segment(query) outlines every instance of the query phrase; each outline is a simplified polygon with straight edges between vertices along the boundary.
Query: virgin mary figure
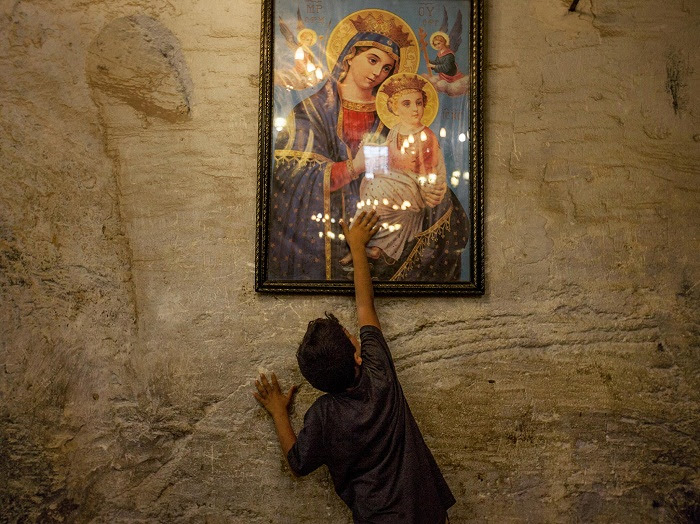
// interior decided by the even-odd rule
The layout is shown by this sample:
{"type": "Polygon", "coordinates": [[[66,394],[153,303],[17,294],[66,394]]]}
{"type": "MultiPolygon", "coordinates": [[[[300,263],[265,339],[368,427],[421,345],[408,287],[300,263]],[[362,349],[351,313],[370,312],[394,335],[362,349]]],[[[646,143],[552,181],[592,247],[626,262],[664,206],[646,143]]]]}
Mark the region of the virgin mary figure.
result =
{"type": "Polygon", "coordinates": [[[408,24],[396,15],[379,9],[368,9],[353,13],[341,21],[332,32],[326,46],[330,76],[320,90],[295,106],[275,142],[273,175],[271,182],[270,237],[268,255],[269,278],[285,280],[330,280],[344,277],[339,261],[345,248],[338,220],[356,209],[364,160],[361,144],[364,140],[381,140],[388,132],[377,116],[374,103],[377,89],[384,79],[398,71],[415,72],[418,67],[418,47],[416,38],[408,24]]]}

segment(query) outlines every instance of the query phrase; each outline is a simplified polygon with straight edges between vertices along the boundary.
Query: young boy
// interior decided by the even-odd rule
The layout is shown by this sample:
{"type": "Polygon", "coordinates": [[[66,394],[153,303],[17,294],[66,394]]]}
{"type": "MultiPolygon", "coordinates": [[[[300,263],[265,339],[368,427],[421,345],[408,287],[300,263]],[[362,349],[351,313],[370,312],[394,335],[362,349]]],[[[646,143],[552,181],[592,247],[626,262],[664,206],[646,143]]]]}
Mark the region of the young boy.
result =
{"type": "Polygon", "coordinates": [[[327,393],[314,402],[305,415],[303,428],[296,437],[287,410],[292,401],[295,386],[284,395],[273,372],[270,382],[263,373],[256,383],[255,397],[272,416],[282,450],[294,475],[306,475],[325,463],[328,467],[337,493],[350,508],[356,523],[443,524],[455,500],[421,434],[400,387],[389,349],[382,334],[374,305],[373,290],[365,247],[378,228],[378,217],[374,211],[359,214],[350,228],[343,222],[343,230],[353,257],[356,304],[361,343],[331,315],[311,322],[297,353],[300,370],[311,385],[327,393]]]}

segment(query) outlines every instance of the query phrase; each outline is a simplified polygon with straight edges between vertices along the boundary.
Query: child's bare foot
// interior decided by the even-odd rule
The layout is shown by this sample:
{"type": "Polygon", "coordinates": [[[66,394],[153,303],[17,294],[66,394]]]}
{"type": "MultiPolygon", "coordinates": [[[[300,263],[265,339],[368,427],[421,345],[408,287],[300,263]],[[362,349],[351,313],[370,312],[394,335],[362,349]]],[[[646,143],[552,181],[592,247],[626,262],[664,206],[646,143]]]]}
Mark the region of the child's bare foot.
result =
{"type": "Polygon", "coordinates": [[[381,257],[382,251],[378,246],[374,246],[367,248],[367,254],[368,258],[377,259],[381,257]]]}
{"type": "Polygon", "coordinates": [[[348,253],[346,256],[340,259],[340,264],[343,265],[347,265],[351,263],[352,261],[352,253],[348,253]]]}

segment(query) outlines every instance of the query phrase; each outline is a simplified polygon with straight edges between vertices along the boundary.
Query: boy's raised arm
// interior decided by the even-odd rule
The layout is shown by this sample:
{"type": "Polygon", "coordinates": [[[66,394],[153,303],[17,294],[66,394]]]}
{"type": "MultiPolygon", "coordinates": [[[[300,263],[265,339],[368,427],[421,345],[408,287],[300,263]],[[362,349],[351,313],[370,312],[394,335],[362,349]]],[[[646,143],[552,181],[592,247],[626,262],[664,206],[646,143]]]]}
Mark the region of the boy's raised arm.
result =
{"type": "Polygon", "coordinates": [[[381,328],[375,309],[373,288],[368,261],[365,249],[368,242],[379,229],[378,223],[379,217],[373,209],[368,213],[363,210],[350,227],[343,221],[342,225],[346,240],[350,248],[353,260],[355,293],[358,321],[359,327],[369,325],[381,328]]]}

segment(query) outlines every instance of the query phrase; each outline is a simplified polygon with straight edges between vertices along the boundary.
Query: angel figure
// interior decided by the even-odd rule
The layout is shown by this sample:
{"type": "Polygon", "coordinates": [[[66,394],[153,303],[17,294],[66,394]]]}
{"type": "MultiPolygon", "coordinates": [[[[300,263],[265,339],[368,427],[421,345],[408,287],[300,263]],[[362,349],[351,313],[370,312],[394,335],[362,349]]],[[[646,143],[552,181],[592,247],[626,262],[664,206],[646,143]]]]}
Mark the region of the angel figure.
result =
{"type": "Polygon", "coordinates": [[[427,55],[427,44],[424,37],[428,35],[422,27],[419,31],[421,45],[428,69],[428,74],[424,75],[439,92],[444,92],[451,96],[459,96],[465,94],[469,88],[469,78],[459,71],[456,61],[456,53],[461,43],[462,37],[462,12],[458,10],[456,19],[448,36],[449,23],[447,9],[443,6],[443,20],[440,30],[433,33],[430,37],[430,46],[438,52],[437,56],[431,61],[427,55]]]}
{"type": "Polygon", "coordinates": [[[275,70],[274,78],[275,84],[291,89],[300,90],[315,86],[324,79],[326,75],[321,64],[314,54],[311,49],[319,40],[317,33],[312,28],[306,28],[298,8],[297,13],[297,36],[282,18],[279,19],[279,27],[287,45],[294,54],[294,66],[289,68],[279,68],[275,70]]]}

